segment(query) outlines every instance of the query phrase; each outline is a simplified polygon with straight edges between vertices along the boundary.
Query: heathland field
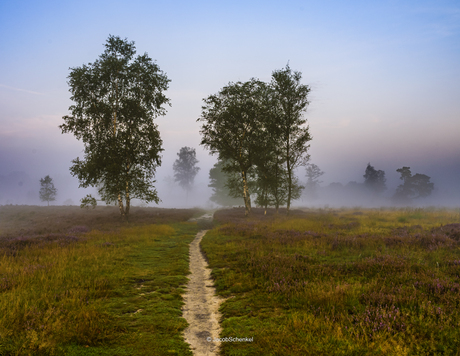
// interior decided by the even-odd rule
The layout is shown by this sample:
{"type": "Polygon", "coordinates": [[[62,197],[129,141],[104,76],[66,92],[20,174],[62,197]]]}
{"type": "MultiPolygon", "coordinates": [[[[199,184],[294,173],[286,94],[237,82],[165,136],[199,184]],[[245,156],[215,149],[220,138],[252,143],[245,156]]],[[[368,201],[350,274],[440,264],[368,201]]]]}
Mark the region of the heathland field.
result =
{"type": "Polygon", "coordinates": [[[219,211],[214,218],[221,224],[203,238],[202,247],[206,254],[215,279],[218,293],[229,298],[221,307],[223,315],[223,337],[253,338],[252,342],[222,343],[223,355],[459,355],[460,350],[460,211],[428,209],[374,210],[352,210],[294,211],[289,218],[285,216],[264,216],[262,211],[254,211],[254,218],[246,220],[239,211],[219,211]]]}
{"type": "Polygon", "coordinates": [[[198,210],[162,209],[145,208],[134,209],[129,224],[120,222],[117,209],[113,207],[85,211],[77,207],[0,206],[0,310],[0,355],[192,355],[180,333],[188,325],[181,315],[183,285],[187,284],[188,264],[188,246],[198,230],[197,224],[184,222],[202,212],[198,210]]]}
{"type": "MultiPolygon", "coordinates": [[[[282,210],[279,215],[253,208],[253,217],[245,218],[242,209],[216,211],[214,227],[203,238],[202,247],[211,268],[218,294],[228,299],[221,306],[223,331],[220,338],[247,338],[251,341],[222,343],[221,355],[459,355],[460,329],[460,210],[424,209],[402,209],[294,210],[288,218],[282,210]]],[[[139,208],[133,210],[129,223],[120,223],[116,207],[85,210],[75,207],[2,206],[0,210],[0,355],[193,355],[181,334],[188,324],[181,316],[182,298],[189,271],[188,245],[200,229],[212,227],[186,221],[205,212],[198,210],[139,208]]]]}

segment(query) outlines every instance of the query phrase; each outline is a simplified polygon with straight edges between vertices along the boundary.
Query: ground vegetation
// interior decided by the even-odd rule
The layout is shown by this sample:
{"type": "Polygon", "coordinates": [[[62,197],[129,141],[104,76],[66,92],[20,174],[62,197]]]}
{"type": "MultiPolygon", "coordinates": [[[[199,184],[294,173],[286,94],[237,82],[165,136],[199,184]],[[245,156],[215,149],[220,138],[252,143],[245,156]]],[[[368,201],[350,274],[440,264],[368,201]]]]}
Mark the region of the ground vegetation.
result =
{"type": "Polygon", "coordinates": [[[460,307],[457,299],[460,288],[460,211],[439,209],[353,209],[293,210],[291,217],[277,215],[270,209],[265,216],[262,210],[254,209],[250,219],[244,218],[242,210],[234,209],[216,212],[215,217],[220,226],[203,237],[202,246],[211,267],[218,293],[229,299],[221,306],[223,331],[220,337],[252,337],[254,342],[222,343],[222,355],[260,355],[265,354],[288,355],[457,355],[460,335],[460,307]]]}
{"type": "Polygon", "coordinates": [[[42,207],[8,206],[0,208],[0,337],[0,355],[148,355],[193,355],[181,333],[188,324],[181,316],[183,287],[187,281],[188,267],[188,246],[198,230],[197,224],[184,222],[198,214],[197,210],[138,208],[129,224],[120,222],[116,207],[101,207],[88,211],[75,207],[42,207]]]}

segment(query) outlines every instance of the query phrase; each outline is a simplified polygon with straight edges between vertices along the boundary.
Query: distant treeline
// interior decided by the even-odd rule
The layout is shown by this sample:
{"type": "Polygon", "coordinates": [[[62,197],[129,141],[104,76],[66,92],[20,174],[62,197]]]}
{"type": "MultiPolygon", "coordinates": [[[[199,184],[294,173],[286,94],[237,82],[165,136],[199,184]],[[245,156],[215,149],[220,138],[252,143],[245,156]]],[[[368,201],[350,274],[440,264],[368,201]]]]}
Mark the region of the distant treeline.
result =
{"type": "MultiPolygon", "coordinates": [[[[400,175],[401,183],[389,199],[383,197],[383,193],[387,190],[385,172],[381,170],[377,170],[368,162],[363,176],[364,180],[360,183],[352,181],[344,185],[340,183],[332,183],[326,186],[321,186],[319,178],[324,174],[316,164],[307,163],[305,175],[306,182],[298,185],[300,193],[297,198],[301,200],[301,204],[309,204],[334,202],[338,204],[348,205],[353,204],[371,204],[382,205],[384,201],[396,205],[408,205],[420,198],[428,197],[434,189],[434,183],[430,182],[431,178],[426,175],[417,173],[413,176],[409,167],[403,167],[396,170],[400,175]]],[[[232,188],[237,177],[223,171],[223,161],[218,161],[209,172],[210,186],[213,190],[211,201],[223,206],[234,206],[243,204],[241,191],[239,195],[237,190],[232,188]]],[[[258,191],[257,186],[258,178],[253,175],[249,183],[252,189],[257,204],[257,195],[258,191]]]]}

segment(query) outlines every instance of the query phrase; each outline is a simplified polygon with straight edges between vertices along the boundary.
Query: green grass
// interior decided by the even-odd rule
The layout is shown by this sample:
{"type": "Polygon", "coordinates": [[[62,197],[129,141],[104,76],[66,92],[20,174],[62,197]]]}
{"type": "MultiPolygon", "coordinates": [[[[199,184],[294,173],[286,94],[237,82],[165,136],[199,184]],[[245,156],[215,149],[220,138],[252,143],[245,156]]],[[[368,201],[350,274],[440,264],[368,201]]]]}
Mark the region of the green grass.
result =
{"type": "MultiPolygon", "coordinates": [[[[80,225],[75,228],[76,232],[14,237],[13,231],[0,242],[0,355],[192,355],[181,334],[187,323],[181,316],[183,286],[187,283],[188,265],[188,245],[198,230],[197,223],[176,223],[164,225],[127,224],[112,231],[93,230],[86,233],[80,225]]],[[[182,215],[176,220],[184,220],[182,215]]]]}
{"type": "Polygon", "coordinates": [[[222,344],[222,355],[458,355],[460,342],[460,224],[446,230],[440,226],[460,222],[459,210],[414,209],[394,210],[341,210],[296,212],[289,218],[284,216],[274,217],[235,218],[235,212],[221,212],[219,219],[221,226],[211,231],[203,238],[202,247],[207,256],[219,294],[230,298],[220,307],[223,314],[223,331],[220,337],[253,337],[253,342],[222,344]]]}
{"type": "MultiPolygon", "coordinates": [[[[269,214],[246,219],[239,209],[216,213],[217,226],[203,238],[202,247],[208,258],[219,294],[230,298],[222,306],[223,320],[221,337],[253,338],[252,342],[222,343],[222,355],[457,355],[460,342],[460,227],[444,227],[460,221],[460,210],[420,209],[400,209],[367,210],[355,209],[293,211],[291,217],[269,214]]],[[[2,237],[0,241],[0,355],[193,355],[181,336],[186,324],[181,312],[183,290],[188,272],[188,245],[200,228],[213,228],[208,222],[188,223],[181,222],[199,214],[198,210],[140,209],[128,224],[119,222],[114,208],[103,208],[87,211],[54,207],[0,207],[2,237]]]]}

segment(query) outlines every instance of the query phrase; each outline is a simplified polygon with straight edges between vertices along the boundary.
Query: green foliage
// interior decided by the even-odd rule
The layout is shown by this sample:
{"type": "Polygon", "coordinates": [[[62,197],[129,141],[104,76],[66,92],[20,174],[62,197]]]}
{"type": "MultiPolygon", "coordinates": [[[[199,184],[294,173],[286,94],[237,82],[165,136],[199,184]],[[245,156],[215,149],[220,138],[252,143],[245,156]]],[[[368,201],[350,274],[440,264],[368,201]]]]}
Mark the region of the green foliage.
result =
{"type": "Polygon", "coordinates": [[[287,173],[287,184],[288,188],[287,205],[287,211],[289,212],[291,201],[295,199],[295,186],[294,171],[297,167],[306,165],[310,156],[307,153],[309,146],[308,142],[312,139],[307,122],[303,115],[306,110],[309,103],[308,98],[310,87],[300,83],[302,76],[301,72],[293,72],[288,65],[283,69],[272,72],[271,88],[274,94],[274,101],[273,118],[277,127],[277,131],[280,135],[280,141],[282,152],[282,161],[285,165],[287,173]]]}
{"type": "Polygon", "coordinates": [[[156,169],[161,163],[160,155],[162,142],[158,129],[153,120],[158,116],[165,114],[164,104],[168,104],[169,100],[163,93],[168,87],[169,80],[154,61],[145,54],[135,57],[135,43],[110,35],[105,45],[105,50],[95,62],[79,67],[72,68],[68,78],[72,100],[75,104],[69,107],[71,114],[63,117],[64,123],[60,127],[63,133],[73,133],[77,139],[82,140],[85,146],[83,160],[75,158],[70,172],[79,179],[81,187],[96,186],[103,201],[109,202],[118,201],[121,215],[129,214],[130,200],[136,198],[149,202],[159,200],[156,190],[152,187],[153,179],[156,169]],[[126,209],[122,206],[124,201],[126,209]]]}
{"type": "Polygon", "coordinates": [[[273,221],[266,218],[236,221],[230,211],[225,224],[225,213],[221,212],[219,220],[222,225],[205,235],[202,241],[202,247],[208,259],[220,295],[230,298],[220,306],[223,316],[221,337],[253,337],[255,341],[246,343],[226,343],[221,346],[223,355],[345,355],[457,355],[460,336],[460,307],[458,302],[460,254],[460,230],[459,211],[415,209],[399,210],[332,210],[297,212],[296,219],[280,216],[273,221]]]}
{"type": "Polygon", "coordinates": [[[203,122],[200,132],[202,136],[201,144],[210,150],[211,154],[218,154],[219,159],[226,162],[222,169],[227,172],[234,172],[241,175],[243,195],[247,215],[251,210],[250,195],[247,181],[249,170],[253,167],[255,157],[260,148],[260,131],[264,117],[264,104],[266,85],[254,78],[247,82],[230,83],[216,94],[204,99],[205,104],[202,109],[202,114],[198,120],[203,122]]]}
{"type": "Polygon", "coordinates": [[[308,86],[300,84],[301,72],[294,72],[286,65],[286,69],[272,72],[272,81],[268,84],[255,79],[245,82],[230,83],[218,93],[205,98],[201,116],[198,120],[204,122],[201,129],[202,139],[201,144],[210,150],[212,154],[218,154],[220,160],[225,161],[222,170],[232,174],[228,183],[234,193],[240,191],[245,203],[247,216],[251,209],[251,194],[257,193],[256,204],[266,207],[273,204],[277,208],[286,203],[289,209],[292,200],[298,198],[303,188],[294,175],[294,168],[306,164],[308,157],[307,153],[308,147],[307,142],[311,140],[306,120],[302,116],[308,104],[307,97],[310,90],[308,86]],[[254,191],[250,187],[250,180],[254,181],[254,191]],[[238,180],[234,174],[238,174],[242,177],[238,180]],[[236,185],[242,186],[239,190],[236,185]]]}
{"type": "Polygon", "coordinates": [[[196,150],[189,147],[182,147],[177,155],[179,158],[173,163],[174,177],[175,181],[179,183],[180,186],[188,192],[192,187],[194,179],[200,168],[195,165],[199,162],[196,158],[196,150]]]}
{"type": "Polygon", "coordinates": [[[84,208],[89,209],[90,205],[94,210],[96,208],[97,204],[97,202],[95,198],[90,194],[81,199],[81,203],[80,208],[84,208]]]}
{"type": "MultiPolygon", "coordinates": [[[[289,188],[288,183],[288,174],[282,152],[282,147],[280,131],[273,117],[273,113],[267,113],[265,127],[262,131],[260,149],[256,157],[256,194],[257,192],[256,204],[263,207],[274,206],[278,210],[280,206],[285,205],[287,201],[289,188]]],[[[275,107],[272,103],[269,107],[275,107]]]]}
{"type": "MultiPolygon", "coordinates": [[[[243,203],[241,199],[233,198],[231,192],[231,191],[228,187],[229,184],[232,185],[228,180],[237,181],[238,177],[232,179],[232,173],[226,173],[223,171],[224,161],[218,160],[210,170],[209,173],[210,184],[208,186],[212,188],[213,192],[212,196],[210,198],[211,201],[218,204],[222,206],[227,206],[240,205],[243,203]]],[[[238,192],[238,198],[243,195],[238,192]]],[[[241,185],[238,181],[238,188],[241,185]]]]}
{"type": "Polygon", "coordinates": [[[55,199],[57,194],[57,190],[54,186],[54,182],[53,184],[52,179],[48,174],[47,176],[41,179],[40,178],[40,182],[41,188],[39,192],[40,200],[48,202],[48,207],[50,201],[55,201],[55,199]]]}

